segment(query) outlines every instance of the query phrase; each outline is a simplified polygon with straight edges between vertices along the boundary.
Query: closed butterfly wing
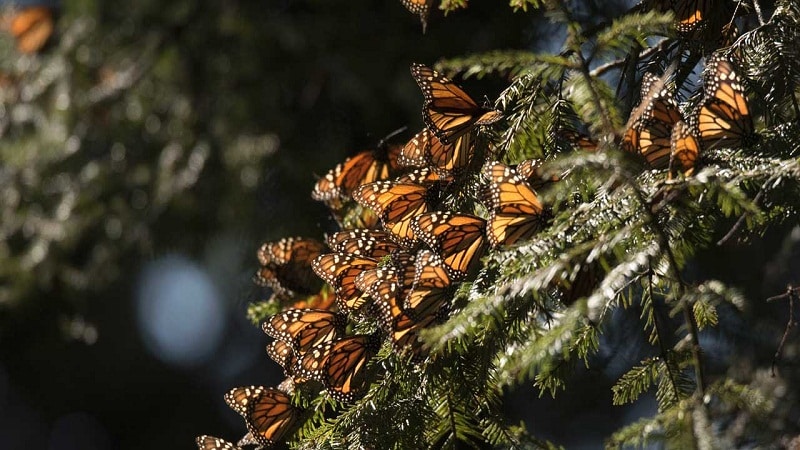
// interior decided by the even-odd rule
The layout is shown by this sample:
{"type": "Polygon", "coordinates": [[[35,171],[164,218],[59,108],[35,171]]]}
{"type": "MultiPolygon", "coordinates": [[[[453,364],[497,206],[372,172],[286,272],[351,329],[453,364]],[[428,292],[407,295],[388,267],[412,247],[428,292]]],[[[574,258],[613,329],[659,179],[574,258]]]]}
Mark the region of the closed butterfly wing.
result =
{"type": "Polygon", "coordinates": [[[279,298],[289,298],[299,295],[311,295],[320,289],[321,284],[311,268],[311,262],[325,250],[325,245],[313,239],[295,237],[293,238],[285,238],[275,242],[269,242],[262,244],[257,253],[258,259],[262,266],[256,273],[256,281],[259,285],[270,287],[279,298]]]}
{"type": "Polygon", "coordinates": [[[412,218],[428,210],[428,206],[433,196],[428,187],[423,185],[400,183],[389,181],[381,181],[362,186],[354,193],[353,197],[358,203],[375,211],[380,218],[385,230],[392,234],[397,242],[404,247],[408,247],[413,244],[415,237],[410,225],[412,218]]]}
{"type": "Polygon", "coordinates": [[[365,229],[356,229],[354,230],[347,230],[336,233],[329,239],[329,244],[333,251],[378,259],[400,249],[399,245],[391,240],[391,235],[387,232],[365,229]]]}
{"type": "Polygon", "coordinates": [[[448,271],[448,275],[451,280],[461,280],[465,278],[476,269],[480,263],[480,258],[486,250],[486,240],[485,235],[486,223],[482,218],[468,214],[436,211],[416,216],[412,222],[412,226],[416,236],[425,243],[436,253],[441,256],[448,271]]]}
{"type": "Polygon", "coordinates": [[[670,168],[669,173],[670,179],[680,173],[687,177],[693,175],[700,150],[700,144],[690,126],[682,121],[678,121],[672,131],[671,140],[671,147],[670,168]]]}
{"type": "Polygon", "coordinates": [[[362,257],[341,253],[328,253],[320,256],[313,261],[312,268],[316,273],[335,289],[337,300],[337,305],[340,310],[348,312],[361,308],[368,297],[356,288],[354,281],[361,271],[377,267],[377,260],[370,258],[362,257]]]}
{"type": "Polygon", "coordinates": [[[596,151],[598,147],[598,143],[587,135],[570,129],[562,129],[557,131],[557,136],[562,139],[566,140],[572,146],[580,150],[589,151],[596,151]]]}
{"type": "Polygon", "coordinates": [[[704,99],[697,113],[696,122],[697,127],[703,147],[709,149],[717,147],[739,147],[751,145],[757,141],[758,137],[755,133],[748,102],[740,76],[735,72],[732,63],[716,55],[708,60],[704,75],[704,99]]]}
{"type": "Polygon", "coordinates": [[[516,171],[519,176],[526,180],[532,189],[537,190],[541,189],[555,182],[558,182],[562,177],[555,175],[547,177],[542,173],[541,164],[545,161],[538,159],[528,159],[520,162],[516,167],[516,171]]]}
{"type": "MultiPolygon", "coordinates": [[[[266,347],[266,351],[269,357],[283,368],[286,376],[292,377],[297,363],[297,356],[290,344],[280,340],[275,340],[266,347]]],[[[297,383],[305,381],[303,380],[296,380],[297,383]]]]}
{"type": "Polygon", "coordinates": [[[442,178],[457,176],[469,165],[474,153],[474,144],[470,133],[466,133],[459,137],[451,144],[443,143],[430,129],[425,129],[414,137],[404,146],[400,160],[409,166],[429,168],[442,178]]]}
{"type": "Polygon", "coordinates": [[[399,168],[398,157],[402,149],[402,146],[392,145],[385,148],[372,151],[365,151],[354,155],[335,167],[317,182],[312,192],[312,199],[329,202],[339,198],[347,198],[358,186],[380,180],[384,180],[394,176],[399,168]]]}
{"type": "Polygon", "coordinates": [[[457,138],[471,131],[475,125],[485,125],[493,123],[502,118],[502,114],[498,111],[485,109],[477,105],[474,100],[452,81],[428,67],[421,64],[412,64],[411,69],[412,74],[423,93],[425,100],[423,115],[426,125],[444,144],[454,144],[457,138]]]}
{"type": "Polygon", "coordinates": [[[675,123],[681,119],[681,115],[669,91],[665,86],[666,75],[660,78],[651,73],[645,73],[642,82],[642,101],[631,114],[622,143],[623,149],[642,155],[652,168],[660,169],[668,167],[671,148],[670,142],[672,129],[675,123]]]}
{"type": "Polygon", "coordinates": [[[445,318],[449,309],[449,304],[453,291],[447,268],[439,256],[428,250],[420,250],[417,255],[414,280],[410,289],[404,300],[403,307],[413,317],[437,316],[439,318],[445,318]]]}
{"type": "Polygon", "coordinates": [[[487,222],[487,237],[491,246],[510,245],[529,238],[542,229],[545,223],[543,216],[543,207],[530,185],[519,176],[514,169],[499,162],[488,163],[484,168],[484,173],[489,179],[487,201],[490,212],[490,216],[487,222]]]}
{"type": "Polygon", "coordinates": [[[424,356],[422,345],[418,338],[418,331],[433,323],[437,317],[435,312],[422,315],[402,307],[402,301],[400,295],[400,282],[396,269],[378,268],[370,276],[369,286],[365,286],[373,297],[376,311],[383,329],[390,337],[395,348],[399,351],[409,350],[417,361],[424,356]]]}
{"type": "Polygon", "coordinates": [[[224,399],[228,406],[242,416],[246,415],[248,404],[262,392],[267,388],[260,386],[244,386],[231,389],[225,394],[224,399]]]}
{"type": "Polygon", "coordinates": [[[380,348],[380,341],[378,335],[356,335],[337,341],[332,345],[324,362],[324,370],[322,376],[322,382],[329,395],[336,400],[345,403],[350,403],[362,397],[366,392],[372,380],[367,369],[367,364],[380,348]]]}
{"type": "Polygon", "coordinates": [[[423,33],[425,33],[427,26],[427,22],[430,12],[431,7],[433,6],[434,0],[401,0],[402,5],[412,13],[418,15],[423,29],[423,33]]]}
{"type": "Polygon", "coordinates": [[[265,446],[271,446],[282,441],[284,436],[291,430],[300,417],[301,410],[293,405],[289,396],[275,388],[266,388],[248,402],[245,419],[248,430],[259,444],[265,446]]]}
{"type": "Polygon", "coordinates": [[[212,436],[207,435],[203,435],[196,438],[196,443],[199,450],[241,450],[241,447],[234,444],[225,440],[212,436]]]}
{"type": "Polygon", "coordinates": [[[318,344],[336,339],[343,333],[346,325],[346,320],[342,315],[325,310],[307,309],[292,309],[274,315],[267,321],[262,324],[263,331],[268,335],[289,344],[297,352],[305,352],[318,344]]]}

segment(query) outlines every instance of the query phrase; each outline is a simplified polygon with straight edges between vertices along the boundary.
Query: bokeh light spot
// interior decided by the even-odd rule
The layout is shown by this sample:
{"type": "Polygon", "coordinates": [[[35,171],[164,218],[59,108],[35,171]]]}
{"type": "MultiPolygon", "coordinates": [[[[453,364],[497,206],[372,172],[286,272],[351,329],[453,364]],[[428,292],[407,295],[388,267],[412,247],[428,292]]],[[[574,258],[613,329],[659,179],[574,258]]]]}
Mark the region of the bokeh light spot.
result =
{"type": "Polygon", "coordinates": [[[137,299],[137,318],[142,337],[148,349],[159,359],[169,364],[186,367],[194,366],[202,363],[212,356],[223,336],[224,326],[222,300],[220,294],[206,273],[194,263],[183,257],[172,255],[150,263],[145,269],[140,280],[137,299]]]}

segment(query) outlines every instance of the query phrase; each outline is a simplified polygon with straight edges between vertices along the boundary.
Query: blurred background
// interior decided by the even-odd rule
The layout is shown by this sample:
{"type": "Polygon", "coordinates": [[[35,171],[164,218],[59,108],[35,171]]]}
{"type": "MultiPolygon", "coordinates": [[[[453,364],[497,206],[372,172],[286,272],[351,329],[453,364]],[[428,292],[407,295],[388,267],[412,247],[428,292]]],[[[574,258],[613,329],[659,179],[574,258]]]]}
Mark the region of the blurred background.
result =
{"type": "MultiPolygon", "coordinates": [[[[89,449],[194,448],[193,437],[207,433],[235,441],[245,432],[241,419],[226,406],[221,395],[235,385],[276,385],[282,376],[263,351],[268,338],[244,317],[248,304],[269,295],[251,281],[257,265],[255,251],[261,242],[297,235],[319,238],[336,228],[323,207],[308,196],[316,179],[347,156],[372,147],[396,128],[409,126],[401,142],[421,127],[421,95],[408,70],[409,64],[499,49],[559,50],[562,33],[535,12],[513,12],[503,1],[473,0],[467,9],[445,16],[434,10],[427,31],[398,1],[356,0],[346,3],[320,0],[212,1],[52,0],[3,3],[0,49],[0,449],[89,449]]],[[[717,277],[734,282],[761,305],[745,317],[726,311],[733,323],[704,337],[720,351],[718,373],[744,359],[743,375],[758,379],[778,343],[787,312],[785,303],[763,304],[763,298],[780,293],[797,272],[799,232],[788,225],[760,244],[732,245],[700,257],[695,278],[717,277]],[[758,337],[741,335],[745,321],[763,331],[758,337]]],[[[524,388],[508,394],[509,420],[526,420],[532,433],[572,448],[597,448],[611,431],[654,410],[656,402],[647,398],[627,408],[611,407],[610,383],[647,350],[635,327],[623,326],[637,314],[622,311],[591,370],[579,370],[573,385],[580,388],[554,400],[524,388]]],[[[588,2],[583,12],[595,22],[627,9],[625,2],[588,2]]],[[[494,98],[507,80],[483,80],[473,91],[494,98]]],[[[797,398],[787,396],[784,413],[797,428],[797,398]]]]}

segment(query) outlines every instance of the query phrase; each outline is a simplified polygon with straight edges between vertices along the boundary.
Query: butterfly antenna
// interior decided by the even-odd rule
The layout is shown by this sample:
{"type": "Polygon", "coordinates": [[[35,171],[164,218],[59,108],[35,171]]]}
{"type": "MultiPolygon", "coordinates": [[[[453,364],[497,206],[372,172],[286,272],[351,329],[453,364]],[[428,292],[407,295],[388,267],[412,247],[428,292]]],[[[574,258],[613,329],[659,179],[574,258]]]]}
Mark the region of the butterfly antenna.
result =
{"type": "Polygon", "coordinates": [[[394,137],[404,132],[408,129],[408,126],[403,126],[393,131],[387,135],[382,139],[379,142],[377,146],[379,148],[384,148],[389,140],[394,137]]]}

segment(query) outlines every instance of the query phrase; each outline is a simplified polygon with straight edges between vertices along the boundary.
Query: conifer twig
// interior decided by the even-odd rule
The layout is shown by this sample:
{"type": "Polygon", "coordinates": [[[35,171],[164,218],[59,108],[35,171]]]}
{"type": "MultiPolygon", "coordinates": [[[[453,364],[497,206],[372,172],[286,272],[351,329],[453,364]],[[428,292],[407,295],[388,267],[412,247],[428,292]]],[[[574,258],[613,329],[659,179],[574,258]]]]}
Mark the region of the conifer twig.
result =
{"type": "Polygon", "coordinates": [[[786,292],[782,294],[768,298],[767,302],[773,301],[785,298],[789,298],[789,317],[783,334],[778,347],[773,357],[771,367],[771,376],[776,377],[776,367],[781,358],[782,351],[785,345],[786,340],[791,329],[796,325],[794,321],[794,301],[797,296],[797,291],[800,290],[800,287],[796,287],[788,286],[786,292]]]}
{"type": "Polygon", "coordinates": [[[668,360],[668,350],[664,342],[663,332],[661,326],[660,320],[656,312],[655,303],[652,293],[653,282],[652,281],[652,268],[648,276],[648,293],[652,307],[654,324],[655,330],[662,359],[663,358],[669,379],[676,396],[675,400],[678,400],[677,396],[679,392],[675,374],[672,372],[672,368],[668,360]]]}
{"type": "MultiPolygon", "coordinates": [[[[740,216],[737,221],[729,231],[726,235],[717,242],[717,246],[720,246],[727,242],[738,230],[742,225],[748,213],[749,212],[745,211],[740,216]]],[[[767,186],[771,179],[767,179],[759,191],[753,199],[753,204],[757,206],[758,203],[766,189],[767,186]]]]}
{"type": "MultiPolygon", "coordinates": [[[[656,233],[659,246],[663,248],[669,263],[669,270],[676,276],[678,290],[676,297],[683,313],[687,328],[687,333],[690,339],[692,356],[695,371],[696,391],[701,411],[706,422],[709,422],[707,407],[703,400],[706,393],[705,375],[702,362],[701,347],[699,343],[699,330],[690,306],[685,297],[686,285],[680,274],[679,267],[666,234],[659,226],[655,216],[647,206],[642,209],[652,230],[656,233]]],[[[643,194],[634,181],[626,177],[626,181],[633,191],[640,205],[647,205],[643,194]]]]}

